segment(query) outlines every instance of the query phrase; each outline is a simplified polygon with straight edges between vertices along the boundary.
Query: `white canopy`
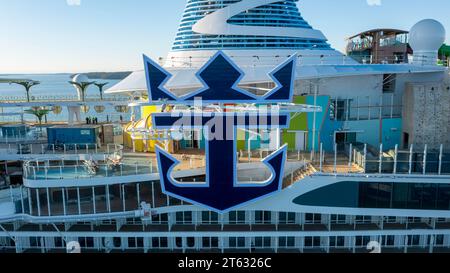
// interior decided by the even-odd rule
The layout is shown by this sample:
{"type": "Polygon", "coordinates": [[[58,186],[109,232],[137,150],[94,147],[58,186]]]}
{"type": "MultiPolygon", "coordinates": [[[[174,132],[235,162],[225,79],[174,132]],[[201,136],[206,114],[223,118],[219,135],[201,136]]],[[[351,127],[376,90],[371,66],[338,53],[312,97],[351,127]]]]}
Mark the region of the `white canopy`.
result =
{"type": "MultiPolygon", "coordinates": [[[[438,66],[421,66],[409,64],[353,64],[349,65],[308,65],[298,66],[296,72],[296,80],[310,79],[368,75],[387,74],[427,73],[438,72],[443,72],[447,68],[438,66]]],[[[202,87],[200,83],[195,75],[199,69],[180,68],[173,69],[168,69],[172,76],[165,86],[176,94],[184,90],[202,87]]],[[[147,88],[144,70],[134,72],[123,80],[107,90],[106,93],[112,94],[116,93],[147,92],[147,88]]],[[[270,67],[264,66],[262,67],[250,67],[242,68],[245,74],[241,84],[249,84],[262,83],[271,81],[267,74],[276,67],[270,67]]]]}

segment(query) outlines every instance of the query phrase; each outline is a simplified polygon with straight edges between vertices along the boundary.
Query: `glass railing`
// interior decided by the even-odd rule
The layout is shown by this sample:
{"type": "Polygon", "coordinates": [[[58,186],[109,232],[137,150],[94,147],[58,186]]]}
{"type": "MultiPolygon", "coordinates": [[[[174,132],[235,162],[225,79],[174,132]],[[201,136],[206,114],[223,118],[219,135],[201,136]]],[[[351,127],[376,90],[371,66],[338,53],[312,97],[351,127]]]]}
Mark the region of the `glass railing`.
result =
{"type": "MultiPolygon", "coordinates": [[[[78,96],[34,96],[31,98],[31,102],[60,102],[79,101],[78,96]]],[[[87,96],[85,99],[86,102],[99,102],[103,101],[107,102],[114,101],[122,101],[126,102],[130,100],[128,96],[119,96],[105,95],[102,100],[99,96],[87,96]]],[[[2,103],[12,103],[27,102],[26,96],[0,96],[2,103]]]]}
{"type": "Polygon", "coordinates": [[[31,180],[51,180],[74,179],[95,179],[109,177],[117,177],[139,175],[153,174],[158,172],[157,167],[153,162],[148,165],[130,164],[123,164],[113,165],[109,164],[89,165],[53,166],[28,166],[24,167],[24,179],[31,180]]]}
{"type": "Polygon", "coordinates": [[[100,154],[111,154],[115,153],[122,154],[123,150],[123,145],[115,144],[109,144],[100,148],[95,144],[62,144],[58,145],[52,144],[3,144],[3,146],[0,141],[0,150],[2,154],[6,154],[13,155],[11,154],[24,155],[35,155],[39,154],[43,155],[56,154],[67,155],[100,154]]]}

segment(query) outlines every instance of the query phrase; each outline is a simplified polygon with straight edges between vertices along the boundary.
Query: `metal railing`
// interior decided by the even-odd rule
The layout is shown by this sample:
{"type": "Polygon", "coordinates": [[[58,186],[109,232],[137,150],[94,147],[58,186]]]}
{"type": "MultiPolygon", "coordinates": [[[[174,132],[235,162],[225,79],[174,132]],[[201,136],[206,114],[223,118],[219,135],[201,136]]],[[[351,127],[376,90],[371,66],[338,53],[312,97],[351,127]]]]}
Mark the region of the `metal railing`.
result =
{"type": "Polygon", "coordinates": [[[424,149],[419,151],[412,145],[409,150],[400,150],[398,145],[392,150],[387,152],[383,150],[383,144],[378,148],[380,149],[361,144],[358,145],[346,144],[343,152],[349,159],[349,165],[354,164],[360,167],[365,173],[392,174],[411,174],[434,175],[446,175],[450,174],[450,154],[444,151],[443,144],[438,151],[433,151],[426,145],[424,149]]]}
{"type": "MultiPolygon", "coordinates": [[[[315,64],[326,65],[331,64],[338,65],[342,64],[343,65],[354,64],[355,58],[366,64],[394,64],[408,63],[411,56],[407,56],[406,59],[394,56],[387,57],[380,60],[374,60],[373,55],[359,55],[351,56],[335,54],[298,54],[298,64],[315,64]]],[[[230,57],[242,67],[272,67],[274,63],[279,63],[291,56],[292,55],[276,55],[268,56],[270,55],[239,56],[235,56],[231,54],[230,57]]],[[[191,56],[183,57],[174,57],[162,60],[166,67],[179,67],[183,68],[199,67],[205,64],[211,57],[200,57],[191,56]]],[[[415,55],[416,58],[429,59],[429,56],[419,55],[415,55]]],[[[428,61],[438,63],[438,58],[437,57],[428,61]]]]}

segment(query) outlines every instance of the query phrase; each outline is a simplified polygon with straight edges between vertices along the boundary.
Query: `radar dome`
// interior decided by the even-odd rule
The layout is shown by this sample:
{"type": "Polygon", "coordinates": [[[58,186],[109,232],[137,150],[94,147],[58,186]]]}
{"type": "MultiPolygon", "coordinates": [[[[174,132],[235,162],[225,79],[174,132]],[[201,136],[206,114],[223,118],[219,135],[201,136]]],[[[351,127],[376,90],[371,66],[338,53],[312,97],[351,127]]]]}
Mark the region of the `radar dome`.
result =
{"type": "Polygon", "coordinates": [[[409,36],[409,41],[410,45],[414,51],[438,51],[440,47],[444,44],[446,35],[446,31],[443,25],[439,22],[435,20],[431,19],[426,19],[417,23],[411,28],[409,36]]]}
{"type": "Polygon", "coordinates": [[[82,74],[79,74],[75,75],[72,79],[72,81],[78,83],[82,83],[89,82],[89,78],[86,75],[82,74]]]}

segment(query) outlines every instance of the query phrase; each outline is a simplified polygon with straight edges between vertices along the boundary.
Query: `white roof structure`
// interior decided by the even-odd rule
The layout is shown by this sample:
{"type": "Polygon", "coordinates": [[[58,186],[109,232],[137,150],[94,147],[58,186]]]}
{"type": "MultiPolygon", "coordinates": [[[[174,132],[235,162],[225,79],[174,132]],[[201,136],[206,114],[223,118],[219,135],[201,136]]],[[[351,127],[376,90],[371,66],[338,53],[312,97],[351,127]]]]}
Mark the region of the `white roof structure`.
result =
{"type": "MultiPolygon", "coordinates": [[[[436,72],[443,72],[447,68],[438,66],[422,66],[407,64],[374,64],[370,65],[358,64],[352,64],[350,65],[312,65],[298,66],[296,72],[296,80],[353,76],[385,74],[431,73],[436,72]]],[[[172,78],[168,81],[165,87],[177,94],[177,90],[189,89],[203,87],[195,75],[198,71],[196,67],[195,69],[166,69],[172,74],[172,78]]],[[[105,92],[110,94],[121,93],[147,92],[147,88],[144,70],[134,72],[122,81],[111,87],[105,92]]],[[[242,68],[245,74],[241,84],[247,84],[262,83],[271,81],[267,74],[276,67],[270,67],[264,66],[262,67],[252,67],[242,68]]]]}

